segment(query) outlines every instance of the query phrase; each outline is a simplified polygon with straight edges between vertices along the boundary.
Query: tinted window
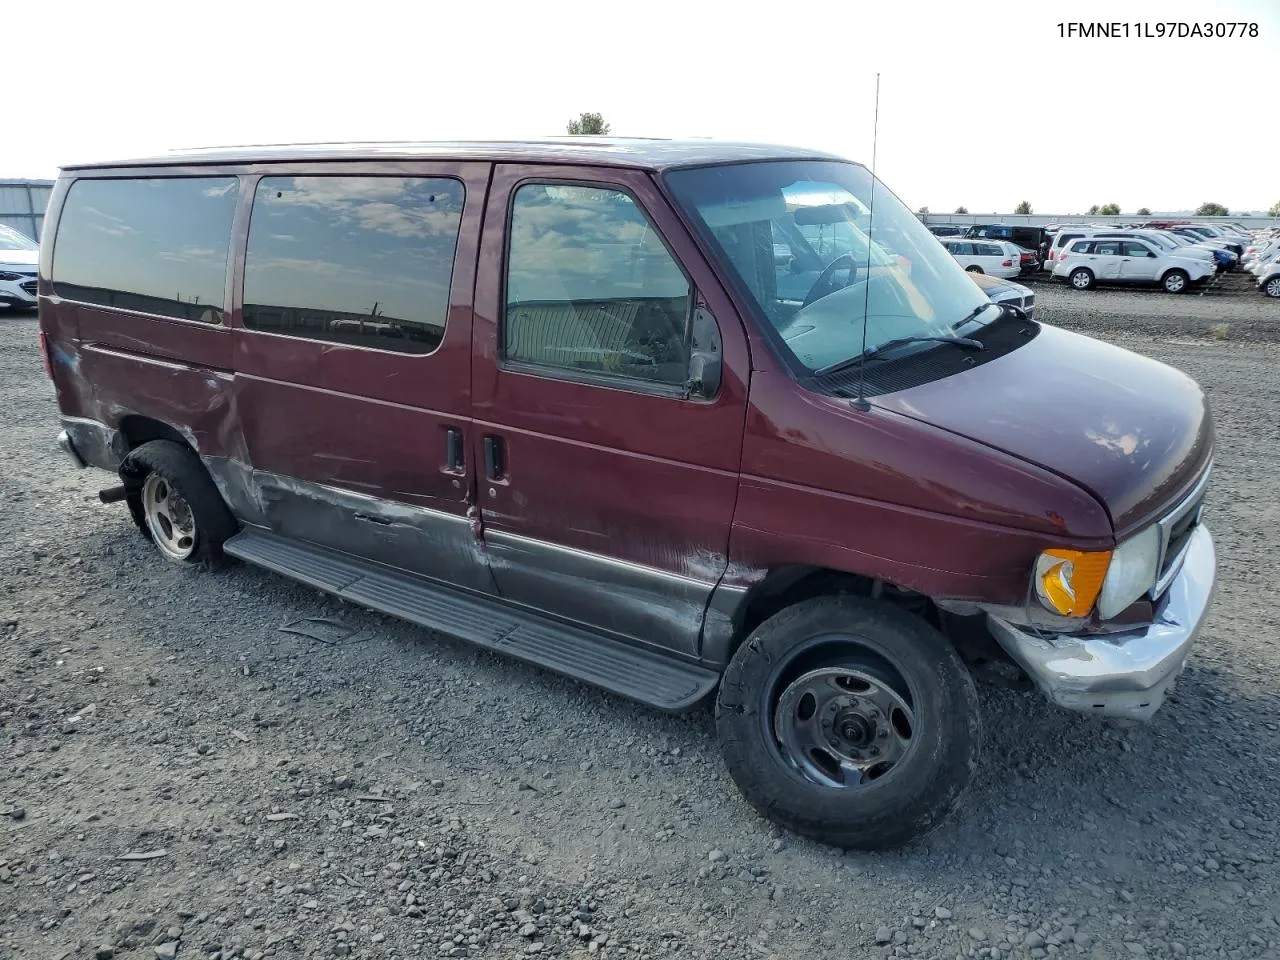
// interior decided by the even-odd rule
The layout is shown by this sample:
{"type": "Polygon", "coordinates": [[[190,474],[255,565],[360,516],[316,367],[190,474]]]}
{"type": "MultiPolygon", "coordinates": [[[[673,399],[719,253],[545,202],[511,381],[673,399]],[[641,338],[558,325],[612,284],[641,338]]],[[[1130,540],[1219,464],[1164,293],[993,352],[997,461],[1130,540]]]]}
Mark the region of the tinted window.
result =
{"type": "Polygon", "coordinates": [[[509,360],[671,384],[684,384],[688,375],[687,321],[691,286],[631,196],[613,189],[528,183],[516,191],[511,214],[504,328],[504,353],[509,360]]]}
{"type": "Polygon", "coordinates": [[[166,179],[81,179],[70,187],[59,224],[52,273],[57,294],[70,299],[170,317],[216,323],[222,320],[230,233],[239,190],[236,178],[170,178],[166,179]]]}
{"type": "Polygon", "coordinates": [[[259,182],[253,205],[244,281],[244,323],[249,328],[307,338],[409,353],[430,353],[441,343],[446,323],[450,285],[465,190],[459,181],[441,178],[362,177],[266,177],[259,182]]]}
{"type": "Polygon", "coordinates": [[[1056,241],[1060,248],[1068,245],[1073,240],[1079,238],[1084,235],[1078,234],[1067,233],[1069,234],[1059,234],[1056,241]]]}
{"type": "Polygon", "coordinates": [[[949,251],[954,255],[972,255],[974,250],[974,245],[971,243],[958,243],[949,244],[949,251]]]}
{"type": "Polygon", "coordinates": [[[979,255],[983,256],[1000,257],[1004,256],[1003,248],[990,244],[974,244],[975,252],[979,255]]]}

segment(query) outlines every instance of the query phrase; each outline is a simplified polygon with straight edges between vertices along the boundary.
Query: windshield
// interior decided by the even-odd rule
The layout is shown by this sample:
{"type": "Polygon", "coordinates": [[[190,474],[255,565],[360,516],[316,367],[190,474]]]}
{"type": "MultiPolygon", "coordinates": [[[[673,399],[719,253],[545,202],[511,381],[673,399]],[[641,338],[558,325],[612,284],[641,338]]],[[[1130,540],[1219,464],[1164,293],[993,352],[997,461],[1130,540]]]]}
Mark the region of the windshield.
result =
{"type": "Polygon", "coordinates": [[[35,251],[39,249],[36,243],[10,227],[0,224],[0,249],[35,251]]]}
{"type": "Polygon", "coordinates": [[[865,345],[868,351],[897,338],[952,335],[955,323],[980,311],[979,324],[996,313],[978,310],[990,302],[918,218],[860,164],[817,160],[750,163],[671,171],[665,177],[673,193],[712,245],[723,264],[745,290],[756,309],[791,355],[812,372],[862,354],[866,318],[865,345]]]}

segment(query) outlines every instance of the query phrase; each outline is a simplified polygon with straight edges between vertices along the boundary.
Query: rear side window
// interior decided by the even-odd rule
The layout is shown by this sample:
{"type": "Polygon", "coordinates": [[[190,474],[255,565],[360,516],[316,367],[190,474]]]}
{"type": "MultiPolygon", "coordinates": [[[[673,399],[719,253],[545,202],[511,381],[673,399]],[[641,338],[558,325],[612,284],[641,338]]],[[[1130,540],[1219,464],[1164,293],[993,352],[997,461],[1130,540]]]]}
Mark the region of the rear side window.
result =
{"type": "Polygon", "coordinates": [[[1121,245],[1118,241],[1095,242],[1092,252],[1096,254],[1116,256],[1120,255],[1121,245]]]}
{"type": "Polygon", "coordinates": [[[1126,241],[1123,245],[1124,255],[1131,257],[1139,257],[1144,258],[1157,256],[1154,252],[1143,243],[1134,241],[1126,241]]]}
{"type": "Polygon", "coordinates": [[[85,179],[77,180],[67,194],[55,242],[52,278],[56,294],[67,299],[185,320],[213,323],[222,322],[231,228],[238,197],[237,178],[85,179]]]}
{"type": "Polygon", "coordinates": [[[258,185],[253,204],[245,266],[243,319],[247,328],[292,336],[421,355],[434,351],[442,340],[446,324],[450,287],[464,197],[462,183],[445,178],[359,177],[264,177],[258,185]]]}
{"type": "MultiPolygon", "coordinates": [[[[1056,241],[1059,247],[1065,247],[1073,240],[1078,239],[1084,235],[1076,234],[1063,234],[1058,236],[1057,241],[1056,241]]],[[[1078,253],[1079,249],[1080,248],[1076,248],[1078,253]]]]}
{"type": "Polygon", "coordinates": [[[691,304],[691,288],[688,280],[632,197],[616,189],[552,184],[524,184],[514,194],[510,223],[503,338],[505,359],[547,367],[671,385],[683,385],[688,377],[687,321],[691,304]]]}
{"type": "Polygon", "coordinates": [[[974,244],[976,254],[981,256],[998,257],[1004,256],[1004,251],[1000,246],[989,244],[974,244]]]}

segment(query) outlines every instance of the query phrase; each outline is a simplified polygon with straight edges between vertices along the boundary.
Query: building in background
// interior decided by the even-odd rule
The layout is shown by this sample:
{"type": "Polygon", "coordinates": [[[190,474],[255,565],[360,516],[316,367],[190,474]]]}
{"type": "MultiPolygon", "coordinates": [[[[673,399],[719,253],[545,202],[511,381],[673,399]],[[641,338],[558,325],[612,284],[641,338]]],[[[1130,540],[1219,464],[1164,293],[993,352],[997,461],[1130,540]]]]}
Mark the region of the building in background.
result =
{"type": "Polygon", "coordinates": [[[54,182],[50,180],[10,180],[0,179],[0,224],[8,225],[34,240],[40,241],[45,212],[54,182]]]}

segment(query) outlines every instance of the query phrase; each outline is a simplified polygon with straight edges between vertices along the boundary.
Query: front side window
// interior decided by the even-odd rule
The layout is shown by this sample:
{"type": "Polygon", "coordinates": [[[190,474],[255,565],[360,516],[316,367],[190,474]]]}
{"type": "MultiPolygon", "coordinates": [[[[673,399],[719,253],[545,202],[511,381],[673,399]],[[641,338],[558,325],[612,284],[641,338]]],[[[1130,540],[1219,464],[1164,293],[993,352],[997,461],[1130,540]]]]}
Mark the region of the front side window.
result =
{"type": "Polygon", "coordinates": [[[258,185],[253,204],[245,266],[243,315],[246,328],[304,338],[421,355],[436,350],[444,335],[449,302],[449,294],[464,197],[464,186],[454,179],[409,177],[319,177],[264,177],[258,185]]]}
{"type": "Polygon", "coordinates": [[[76,180],[67,194],[55,240],[52,281],[58,295],[72,300],[180,319],[214,323],[222,322],[231,231],[238,195],[238,179],[231,177],[209,178],[89,179],[76,180]]]}
{"type": "MultiPolygon", "coordinates": [[[[733,164],[674,170],[664,175],[669,188],[712,247],[726,275],[733,279],[790,356],[812,374],[856,361],[862,353],[864,321],[866,346],[871,352],[894,338],[953,334],[957,322],[985,323],[999,314],[984,294],[917,217],[860,165],[838,161],[798,160],[733,164]],[[785,283],[775,266],[771,252],[779,224],[793,236],[792,253],[803,240],[812,256],[796,257],[785,283]]],[[[951,243],[949,251],[959,254],[963,244],[951,243]]],[[[908,350],[928,348],[928,343],[914,343],[908,350]]]]}
{"type": "MultiPolygon", "coordinates": [[[[691,285],[632,196],[617,189],[564,184],[528,183],[516,189],[510,215],[503,342],[505,360],[550,369],[669,385],[683,385],[688,378],[689,360],[688,319],[691,306],[691,285]]],[[[771,274],[777,260],[791,256],[771,243],[762,252],[771,274]]]]}

